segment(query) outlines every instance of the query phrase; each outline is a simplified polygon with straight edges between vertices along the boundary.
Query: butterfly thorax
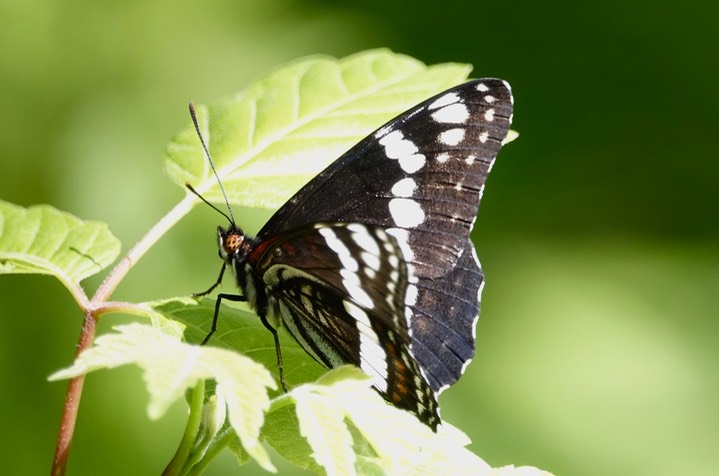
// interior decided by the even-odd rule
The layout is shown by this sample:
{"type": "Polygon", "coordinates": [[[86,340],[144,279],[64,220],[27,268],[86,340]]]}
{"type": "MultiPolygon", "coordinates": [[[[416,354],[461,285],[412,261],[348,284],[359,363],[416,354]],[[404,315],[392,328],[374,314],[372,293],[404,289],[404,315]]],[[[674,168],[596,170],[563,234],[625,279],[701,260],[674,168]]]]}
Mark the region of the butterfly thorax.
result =
{"type": "MultiPolygon", "coordinates": [[[[238,285],[242,291],[248,303],[253,309],[257,310],[258,304],[264,307],[264,304],[258,302],[258,297],[256,292],[255,281],[251,274],[251,268],[247,264],[249,256],[255,246],[255,240],[251,237],[245,234],[240,228],[232,223],[227,229],[217,226],[219,255],[233,271],[238,285]]],[[[265,302],[264,295],[259,301],[265,302]]]]}

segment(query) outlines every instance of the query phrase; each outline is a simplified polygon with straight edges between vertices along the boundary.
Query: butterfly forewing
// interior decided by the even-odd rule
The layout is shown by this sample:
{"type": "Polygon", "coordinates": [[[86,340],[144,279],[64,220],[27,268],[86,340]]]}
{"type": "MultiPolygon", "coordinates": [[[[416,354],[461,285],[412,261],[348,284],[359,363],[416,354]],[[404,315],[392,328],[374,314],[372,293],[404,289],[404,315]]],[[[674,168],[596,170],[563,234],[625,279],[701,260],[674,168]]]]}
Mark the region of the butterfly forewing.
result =
{"type": "Polygon", "coordinates": [[[329,367],[351,364],[358,366],[372,377],[373,384],[388,401],[415,413],[430,426],[435,427],[439,420],[436,399],[410,349],[411,342],[405,310],[405,296],[408,283],[407,267],[397,240],[380,227],[353,223],[321,223],[303,227],[278,236],[267,246],[260,248],[262,252],[250,255],[250,262],[255,272],[260,275],[268,297],[268,310],[281,319],[298,342],[319,361],[329,367]]]}
{"type": "Polygon", "coordinates": [[[406,258],[422,276],[441,276],[453,266],[463,249],[478,210],[480,195],[492,163],[509,128],[512,107],[510,90],[504,81],[486,79],[468,83],[449,90],[424,102],[390,122],[355,146],[303,188],[276,213],[259,233],[258,237],[270,236],[281,230],[321,221],[342,221],[363,223],[410,230],[406,258]]]}

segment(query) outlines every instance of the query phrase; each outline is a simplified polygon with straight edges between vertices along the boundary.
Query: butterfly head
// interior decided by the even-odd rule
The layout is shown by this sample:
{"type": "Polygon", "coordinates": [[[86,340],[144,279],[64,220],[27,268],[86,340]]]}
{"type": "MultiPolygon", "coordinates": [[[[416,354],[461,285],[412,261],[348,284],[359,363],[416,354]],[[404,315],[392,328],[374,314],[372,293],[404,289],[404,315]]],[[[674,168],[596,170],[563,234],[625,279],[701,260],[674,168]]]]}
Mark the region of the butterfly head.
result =
{"type": "Polygon", "coordinates": [[[226,229],[218,226],[217,230],[218,234],[219,255],[223,260],[228,262],[247,254],[249,252],[251,245],[250,240],[243,232],[240,228],[233,224],[232,224],[226,229]]]}

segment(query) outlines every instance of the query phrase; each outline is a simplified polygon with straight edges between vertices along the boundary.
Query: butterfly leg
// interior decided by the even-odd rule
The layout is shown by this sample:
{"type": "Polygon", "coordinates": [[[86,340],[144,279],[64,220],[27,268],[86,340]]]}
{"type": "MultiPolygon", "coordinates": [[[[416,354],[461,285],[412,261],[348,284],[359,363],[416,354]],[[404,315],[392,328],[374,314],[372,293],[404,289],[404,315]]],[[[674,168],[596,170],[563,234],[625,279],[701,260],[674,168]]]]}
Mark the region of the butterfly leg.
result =
{"type": "MultiPolygon", "coordinates": [[[[191,296],[195,298],[204,296],[210,294],[217,286],[221,284],[225,271],[227,264],[226,262],[223,262],[222,268],[216,281],[212,286],[205,291],[197,293],[192,293],[191,296]]],[[[215,319],[216,321],[216,316],[215,319]]]]}
{"type": "Polygon", "coordinates": [[[242,295],[226,294],[217,294],[217,296],[211,329],[200,345],[205,345],[216,331],[217,324],[219,315],[220,306],[223,299],[236,302],[246,302],[246,297],[242,295]]]}
{"type": "Polygon", "coordinates": [[[273,336],[276,349],[276,353],[278,365],[280,381],[282,388],[284,392],[288,392],[284,377],[283,366],[280,344],[278,334],[276,329],[270,324],[266,318],[265,314],[264,312],[260,314],[261,321],[266,328],[271,332],[273,336]]]}

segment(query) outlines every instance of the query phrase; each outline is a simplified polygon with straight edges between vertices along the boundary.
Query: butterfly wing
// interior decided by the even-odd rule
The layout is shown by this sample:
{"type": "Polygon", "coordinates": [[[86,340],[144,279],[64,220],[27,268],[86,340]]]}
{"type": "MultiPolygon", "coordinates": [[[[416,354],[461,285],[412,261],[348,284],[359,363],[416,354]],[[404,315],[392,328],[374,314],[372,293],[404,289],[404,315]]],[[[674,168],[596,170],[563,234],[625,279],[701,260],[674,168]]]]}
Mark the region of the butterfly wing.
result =
{"type": "Polygon", "coordinates": [[[255,271],[260,276],[268,295],[268,308],[280,317],[292,335],[315,359],[331,368],[346,364],[356,365],[371,377],[374,387],[389,401],[400,407],[416,413],[420,419],[435,429],[439,421],[437,402],[432,389],[422,376],[419,365],[410,350],[411,340],[405,315],[405,294],[407,287],[407,267],[396,239],[380,227],[360,224],[332,223],[318,223],[287,232],[257,247],[248,258],[255,271]]]}
{"type": "Polygon", "coordinates": [[[511,92],[507,84],[500,80],[483,79],[458,86],[428,100],[396,118],[360,142],[322,172],[298,192],[273,216],[259,233],[258,238],[311,223],[340,221],[371,224],[408,231],[406,257],[420,276],[442,276],[453,267],[465,248],[466,241],[478,211],[479,201],[490,168],[508,131],[512,112],[511,92]]]}
{"type": "Polygon", "coordinates": [[[458,86],[429,99],[396,118],[357,144],[293,196],[268,222],[258,235],[258,239],[265,239],[281,231],[319,222],[347,222],[381,226],[396,238],[408,265],[409,281],[406,302],[406,315],[412,335],[412,349],[433,389],[439,391],[457,380],[474,354],[474,329],[479,309],[478,297],[483,281],[483,275],[469,239],[487,176],[510,127],[513,105],[511,90],[506,82],[494,79],[481,79],[458,86]]]}

